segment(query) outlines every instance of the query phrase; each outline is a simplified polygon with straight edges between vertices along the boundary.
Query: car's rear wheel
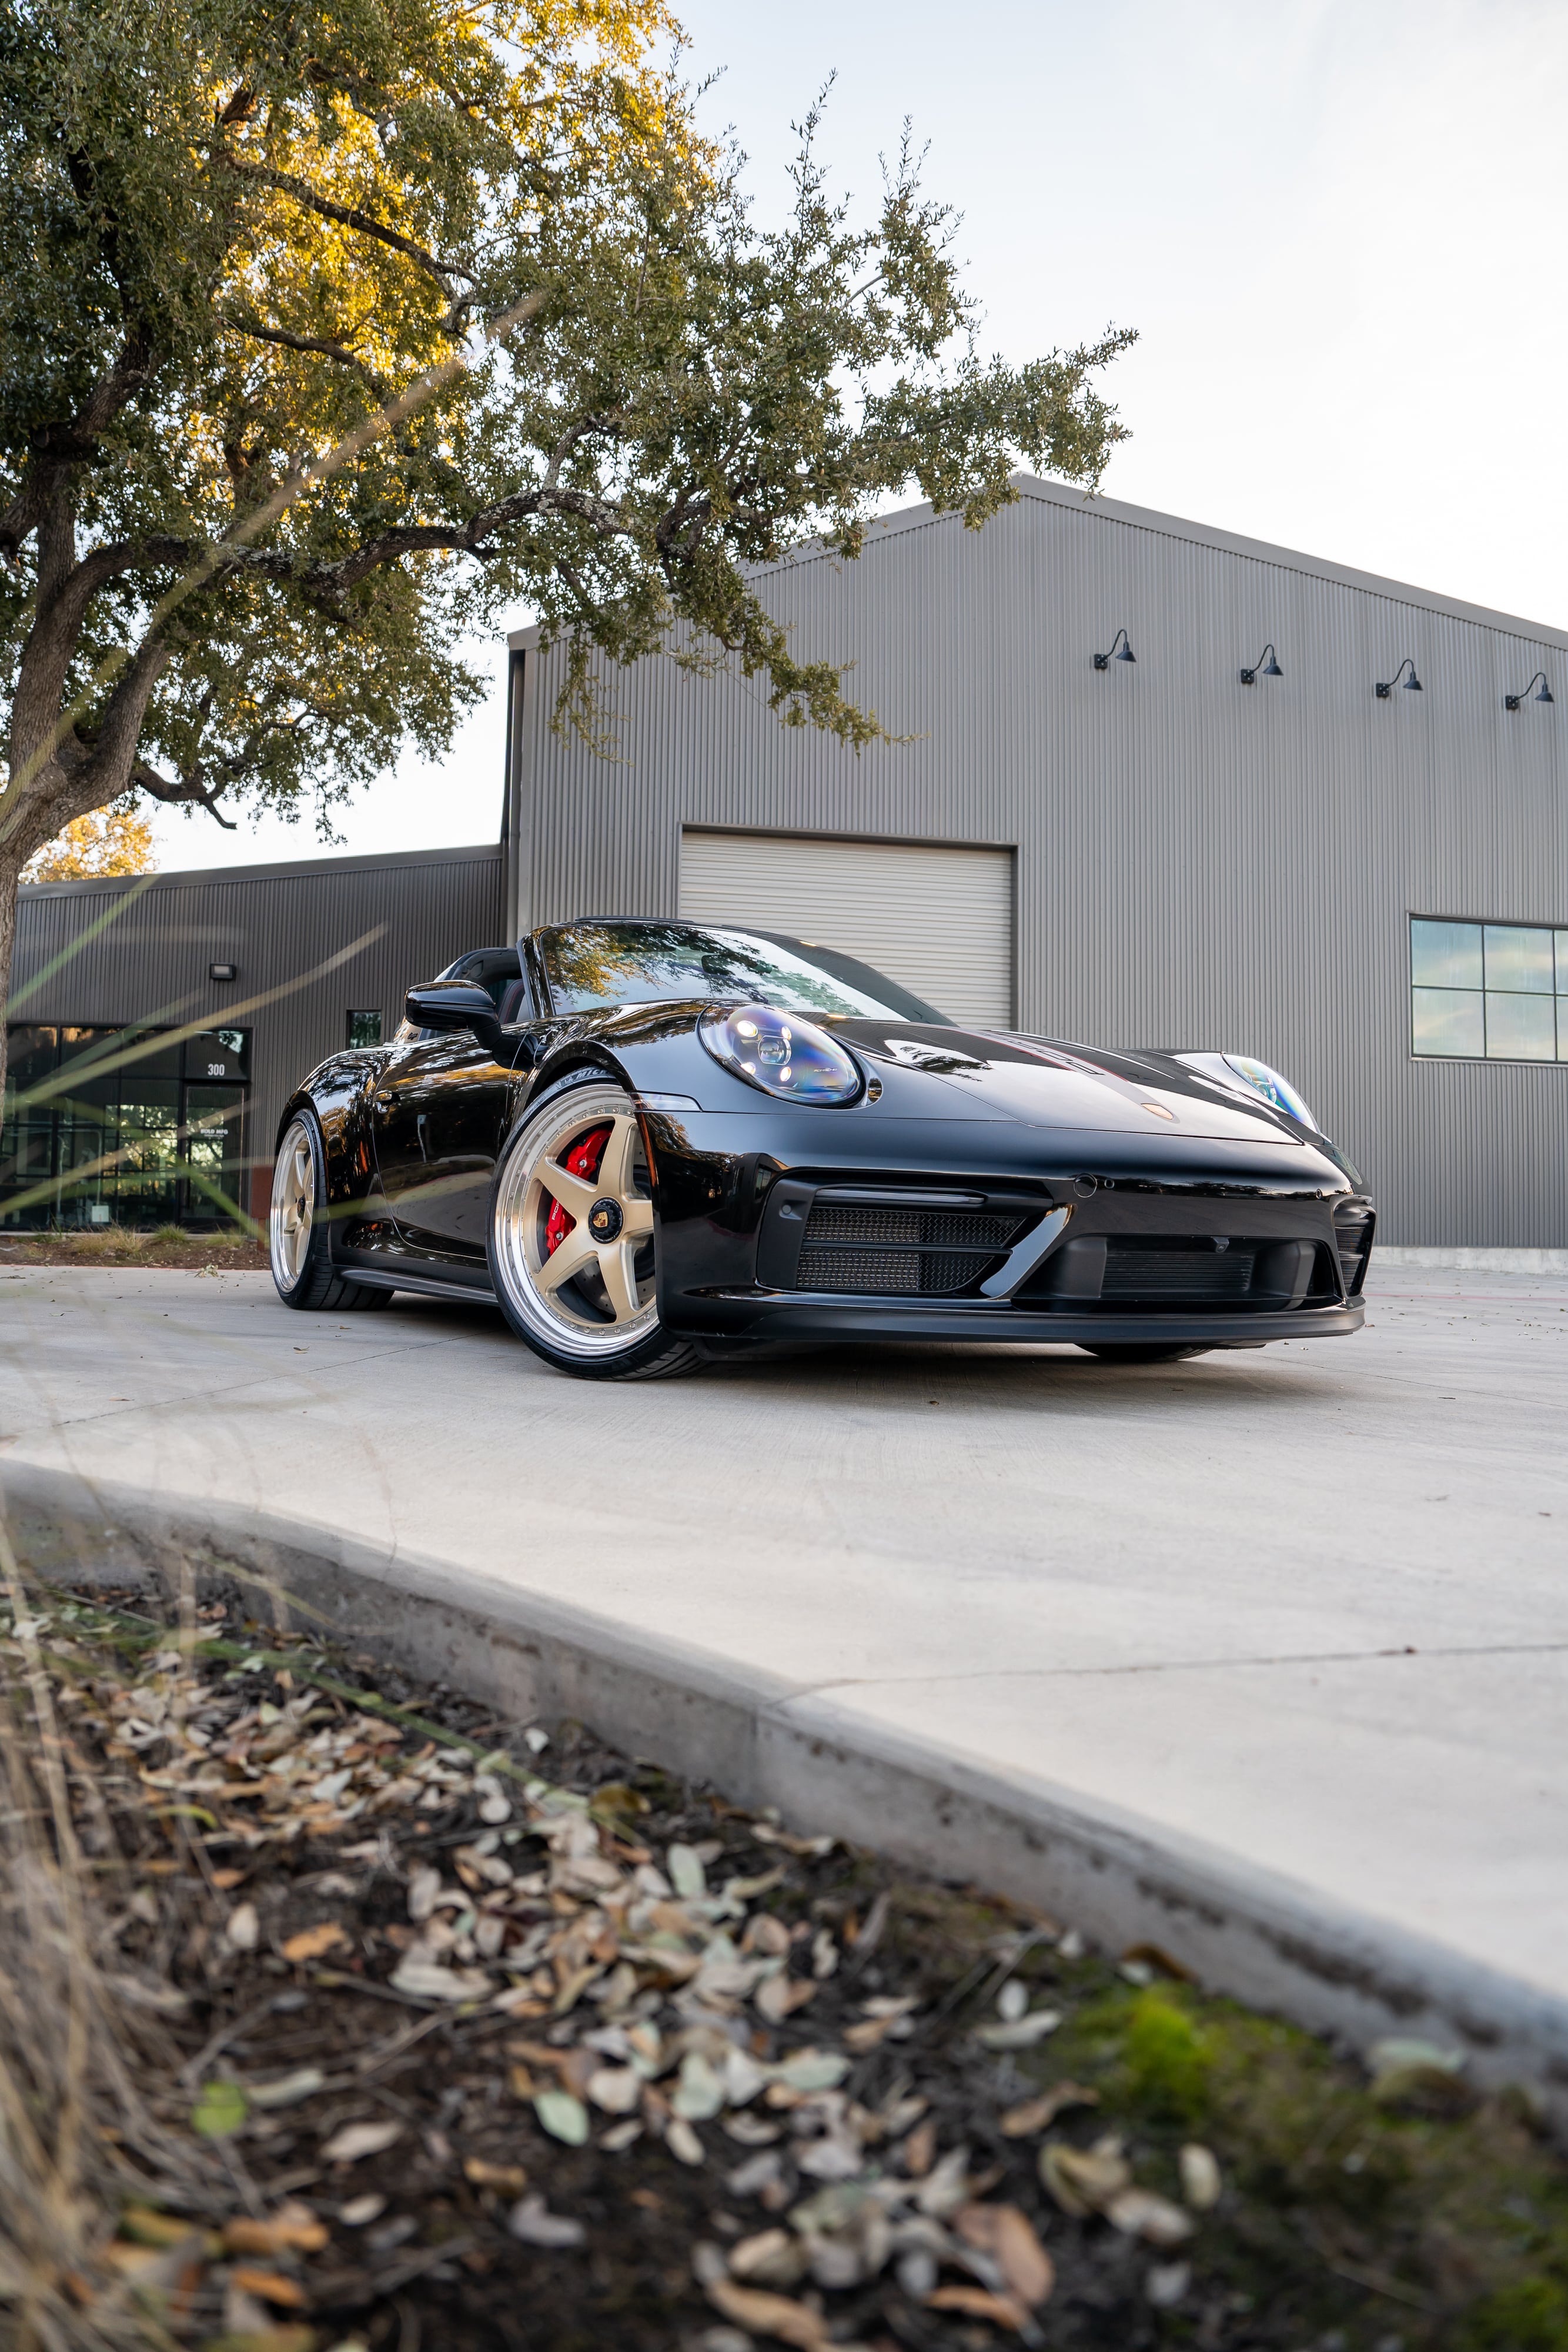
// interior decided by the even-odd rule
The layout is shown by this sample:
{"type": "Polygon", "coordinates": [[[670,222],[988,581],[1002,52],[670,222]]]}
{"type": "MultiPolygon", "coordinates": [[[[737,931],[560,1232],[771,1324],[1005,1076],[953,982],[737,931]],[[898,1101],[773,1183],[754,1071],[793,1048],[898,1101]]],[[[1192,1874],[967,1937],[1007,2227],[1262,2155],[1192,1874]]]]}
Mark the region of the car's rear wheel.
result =
{"type": "Polygon", "coordinates": [[[269,1222],[269,1250],[274,1284],[284,1304],[297,1309],[339,1312],[376,1310],[390,1305],[391,1291],[357,1283],[340,1273],[331,1261],[326,1213],[325,1148],[315,1114],[304,1110],[292,1120],[284,1137],[275,1166],[269,1222]]]}
{"type": "Polygon", "coordinates": [[[1174,1361],[1212,1351],[1207,1344],[1150,1343],[1076,1343],[1093,1357],[1114,1363],[1157,1363],[1174,1361]]]}
{"type": "Polygon", "coordinates": [[[588,1378],[653,1378],[693,1370],[706,1360],[699,1345],[672,1337],[660,1320],[657,1299],[654,1219],[645,1147],[632,1098],[609,1079],[588,1078],[553,1087],[531,1110],[504,1148],[492,1192],[487,1244],[493,1287],[511,1327],[537,1354],[558,1368],[588,1378]]]}

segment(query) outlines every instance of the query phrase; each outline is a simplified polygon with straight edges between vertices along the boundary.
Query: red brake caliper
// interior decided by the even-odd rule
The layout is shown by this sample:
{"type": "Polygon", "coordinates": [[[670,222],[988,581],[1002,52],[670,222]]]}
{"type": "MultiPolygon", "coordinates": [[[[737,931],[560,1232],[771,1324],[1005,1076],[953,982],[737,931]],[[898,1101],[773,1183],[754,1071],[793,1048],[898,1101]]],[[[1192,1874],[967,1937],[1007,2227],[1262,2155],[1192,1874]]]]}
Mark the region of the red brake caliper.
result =
{"type": "MultiPolygon", "coordinates": [[[[612,1130],[606,1126],[591,1129],[572,1149],[562,1163],[568,1172],[591,1181],[597,1172],[601,1155],[612,1130]]],[[[573,1229],[576,1222],[559,1201],[552,1198],[546,1223],[545,1246],[547,1256],[552,1255],[573,1229]]]]}

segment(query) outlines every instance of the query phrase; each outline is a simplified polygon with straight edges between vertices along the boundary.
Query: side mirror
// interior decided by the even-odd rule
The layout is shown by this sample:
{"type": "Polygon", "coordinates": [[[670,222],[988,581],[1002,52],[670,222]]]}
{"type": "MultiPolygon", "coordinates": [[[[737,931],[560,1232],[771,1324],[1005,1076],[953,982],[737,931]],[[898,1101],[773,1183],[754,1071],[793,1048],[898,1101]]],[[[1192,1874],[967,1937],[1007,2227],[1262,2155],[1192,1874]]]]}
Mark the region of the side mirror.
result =
{"type": "Polygon", "coordinates": [[[495,1055],[500,1047],[504,1033],[490,992],[480,986],[457,982],[413,987],[406,992],[405,1017],[416,1028],[444,1033],[471,1032],[482,1047],[495,1055]]]}

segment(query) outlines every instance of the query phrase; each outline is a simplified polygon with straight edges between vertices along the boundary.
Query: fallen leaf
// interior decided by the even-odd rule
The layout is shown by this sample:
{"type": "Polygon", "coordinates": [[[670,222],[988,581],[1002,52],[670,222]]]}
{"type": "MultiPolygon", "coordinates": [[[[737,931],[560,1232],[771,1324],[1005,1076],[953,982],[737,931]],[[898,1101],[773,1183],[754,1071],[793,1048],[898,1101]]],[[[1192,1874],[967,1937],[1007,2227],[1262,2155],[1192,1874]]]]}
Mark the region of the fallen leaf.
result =
{"type": "Polygon", "coordinates": [[[975,2037],[986,2049],[996,2051],[1011,2051],[1030,2047],[1058,2029],[1062,2021],[1060,2011],[1046,2009],[976,2028],[975,2037]]]}
{"type": "Polygon", "coordinates": [[[666,2145],[678,2160],[689,2166],[700,2166],[706,2159],[706,2152],[702,2141],[690,2122],[680,2116],[674,2116],[666,2126],[664,2137],[666,2145]]]}
{"type": "Polygon", "coordinates": [[[1102,2209],[1112,2224],[1128,2236],[1135,2236],[1161,2249],[1169,2249],[1180,2244],[1192,2235],[1195,2225],[1190,2215],[1171,2200],[1145,2189],[1127,2187],[1105,2202],[1102,2209]]]}
{"type": "Polygon", "coordinates": [[[1145,2281],[1145,2293],[1149,2302],[1156,2308],[1172,2308],[1183,2299],[1191,2283],[1191,2265],[1185,2261],[1172,2263],[1151,2265],[1145,2281]]]}
{"type": "Polygon", "coordinates": [[[754,1999],[757,2011],[769,2023],[779,2023],[815,1998],[820,1987],[815,1979],[792,1979],[781,1973],[766,1979],[757,1989],[754,1999]]]}
{"type": "Polygon", "coordinates": [[[229,1916],[224,1929],[224,1940],[231,1950],[248,1953],[256,1948],[259,1933],[258,1916],[255,1905],[247,1901],[235,1906],[229,1916]]]}
{"type": "Polygon", "coordinates": [[[246,2264],[235,2264],[229,2271],[229,2284],[242,2292],[255,2295],[263,2301],[287,2308],[299,2309],[306,2307],[309,2299],[305,2289],[297,2282],[281,2274],[246,2264]]]}
{"type": "Polygon", "coordinates": [[[186,2219],[163,2213],[148,2207],[131,2206],[121,2215],[119,2226],[120,2236],[141,2246],[162,2249],[186,2243],[200,2226],[186,2219]]]}
{"type": "Polygon", "coordinates": [[[777,2071],[778,2077],[788,2089],[807,2095],[837,2087],[850,2071],[850,2061],[839,2053],[810,2048],[793,2053],[781,2063],[777,2071]]]}
{"type": "Polygon", "coordinates": [[[329,2242],[329,2231],[308,2209],[286,2207],[268,2221],[238,2216],[223,2226],[224,2247],[232,2253],[273,2254],[292,2249],[302,2252],[319,2252],[329,2242]]]}
{"type": "Polygon", "coordinates": [[[533,2099],[534,2110],[543,2129],[568,2146],[580,2147],[588,2140],[590,2126],[588,2111],[580,2099],[564,2089],[537,2091],[533,2099]]]}
{"type": "Polygon", "coordinates": [[[586,2233],[583,2224],[575,2220],[549,2212],[543,2198],[536,2192],[522,2200],[511,2211],[507,2223],[510,2234],[521,2242],[548,2250],[573,2249],[585,2243],[586,2233]]]}
{"type": "Polygon", "coordinates": [[[706,2294],[721,2315],[746,2330],[773,2337],[800,2352],[825,2352],[830,2341],[823,2318],[802,2304],[773,2293],[745,2287],[722,2276],[706,2283],[706,2294]]]}
{"type": "Polygon", "coordinates": [[[515,2199],[520,2197],[528,2184],[528,2176],[523,2167],[513,2165],[497,2165],[477,2158],[465,2159],[463,2169],[465,2179],[476,2187],[497,2190],[515,2199]]]}
{"type": "Polygon", "coordinates": [[[996,2294],[977,2286],[954,2284],[938,2288],[925,2298],[926,2308],[960,2312],[970,2316],[988,2320],[1017,2332],[1028,2324],[1028,2313],[1013,2297],[996,2294]]]}
{"type": "Polygon", "coordinates": [[[438,1964],[404,1958],[390,1980],[393,1990],[418,1998],[458,2002],[486,1998],[494,1989],[491,1979],[479,1970],[454,1970],[438,1964]]]}
{"type": "Polygon", "coordinates": [[[350,1938],[341,1926],[334,1922],[328,1922],[299,1932],[287,1939],[280,1947],[281,1956],[291,1963],[301,1963],[319,1958],[328,1951],[349,1942],[350,1938]]]}
{"type": "Polygon", "coordinates": [[[904,2141],[903,2150],[903,2163],[905,2173],[911,2177],[919,2178],[929,2172],[936,2152],[936,2127],[934,2120],[928,2119],[916,2126],[904,2141]]]}
{"type": "Polygon", "coordinates": [[[1132,2174],[1114,2139],[1107,2139],[1086,2152],[1063,2142],[1048,2142],[1039,2152],[1038,2165],[1040,2179],[1061,2210],[1076,2219],[1105,2209],[1113,2199],[1131,2186],[1132,2174]]]}
{"type": "Polygon", "coordinates": [[[1198,2212],[1209,2210],[1218,2202],[1222,2186],[1219,2166],[1212,2152],[1202,2144],[1189,2143],[1180,2148],[1178,2161],[1183,2198],[1189,2208],[1198,2212]]]}
{"type": "Polygon", "coordinates": [[[193,2129],[204,2137],[215,2139],[230,2137],[240,2129],[248,2116],[249,2103],[243,2086],[227,2079],[216,2078],[203,2084],[193,2107],[191,2119],[193,2129]]]}
{"type": "Polygon", "coordinates": [[[705,2056],[697,2050],[687,2050],[682,2060],[679,2079],[671,2102],[674,2115],[689,2122],[708,2120],[717,2114],[726,2103],[725,2084],[705,2056]]]}
{"type": "Polygon", "coordinates": [[[1005,2111],[998,2120],[999,2129],[1006,2137],[1024,2137],[1047,2128],[1059,2114],[1071,2107],[1097,2105],[1101,2096],[1096,2091],[1069,2081],[1059,2084],[1038,2096],[1005,2111]]]}
{"type": "Polygon", "coordinates": [[[915,2203],[922,2213],[937,2220],[946,2219],[969,2200],[970,2192],[967,2170],[969,2151],[962,2147],[949,2152],[939,2160],[924,2179],[915,2194],[915,2203]]]}
{"type": "Polygon", "coordinates": [[[242,1869],[231,1868],[214,1869],[212,1874],[212,1883],[216,1889],[223,1892],[230,1891],[242,1881],[246,1874],[242,1869]]]}
{"type": "Polygon", "coordinates": [[[589,2077],[586,2086],[587,2097],[609,2114],[626,2115],[634,2111],[639,2102],[643,2079],[633,2066],[599,2068],[589,2077]]]}
{"type": "Polygon", "coordinates": [[[666,1856],[669,1879],[677,1896],[683,1898],[702,1897],[706,1892],[706,1872],[701,1858],[693,1847],[680,1843],[671,1844],[666,1856]]]}
{"type": "Polygon", "coordinates": [[[343,2126],[320,2149],[321,2160],[329,2163],[351,2163],[384,2151],[402,2137],[404,2126],[400,2119],[364,2121],[343,2126]]]}
{"type": "Polygon", "coordinates": [[[319,2092],[328,2079],[319,2067],[303,2067],[289,2074],[262,2084],[246,2085],[250,2104],[253,2107],[272,2110],[298,2104],[319,2092]]]}
{"type": "Polygon", "coordinates": [[[1390,2037],[1375,2043],[1366,2055],[1371,2076],[1370,2095],[1376,2103],[1386,2105],[1406,2104],[1440,2114],[1454,2112],[1470,2104],[1471,2095],[1461,2078],[1466,2063],[1463,2053],[1414,2038],[1390,2037]]]}
{"type": "Polygon", "coordinates": [[[1017,2206],[974,2203],[965,2207],[954,2217],[953,2227],[967,2244],[995,2258],[1013,2295],[1028,2308],[1033,2309],[1048,2299],[1055,2284],[1055,2268],[1027,2216],[1017,2206]]]}
{"type": "Polygon", "coordinates": [[[444,1888],[440,1872],[427,1865],[415,1871],[409,1882],[407,1902],[410,1918],[416,1923],[421,1923],[429,1917],[444,1888]]]}
{"type": "Polygon", "coordinates": [[[732,2276],[746,2283],[756,2280],[768,2286],[788,2286],[798,2283],[805,2267],[805,2256],[799,2239],[792,2231],[775,2227],[737,2242],[728,2252],[728,2265],[732,2276]]]}

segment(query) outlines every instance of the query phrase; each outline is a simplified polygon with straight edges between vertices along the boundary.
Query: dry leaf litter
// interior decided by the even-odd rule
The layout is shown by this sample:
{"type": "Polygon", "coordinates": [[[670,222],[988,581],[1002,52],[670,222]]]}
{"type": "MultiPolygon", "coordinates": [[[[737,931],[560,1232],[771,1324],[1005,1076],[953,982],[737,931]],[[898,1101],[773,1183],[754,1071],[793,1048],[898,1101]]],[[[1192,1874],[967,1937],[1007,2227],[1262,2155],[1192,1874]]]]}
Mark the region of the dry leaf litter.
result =
{"type": "Polygon", "coordinates": [[[967,1963],[956,1976],[941,1892],[622,1763],[578,1733],[564,1751],[534,1727],[505,1748],[463,1701],[247,1623],[237,1608],[205,1605],[175,1641],[131,1594],[109,1604],[54,1595],[28,1626],[59,1703],[79,1833],[112,1898],[99,1958],[116,2000],[164,2034],[170,2071],[142,2088],[162,2126],[205,2145],[203,2193],[182,2206],[131,2168],[100,2275],[131,2285],[174,2341],[233,2352],[357,2352],[514,2346],[893,2347],[1157,2344],[1176,2315],[1183,2340],[1213,2347],[1281,2343],[1246,2296],[1202,2287],[1204,2230],[1228,2193],[1215,2152],[1193,2140],[1153,2179],[1093,2087],[1042,2076],[1076,1965],[1110,1974],[1052,1921],[975,1904],[967,1963]]]}

